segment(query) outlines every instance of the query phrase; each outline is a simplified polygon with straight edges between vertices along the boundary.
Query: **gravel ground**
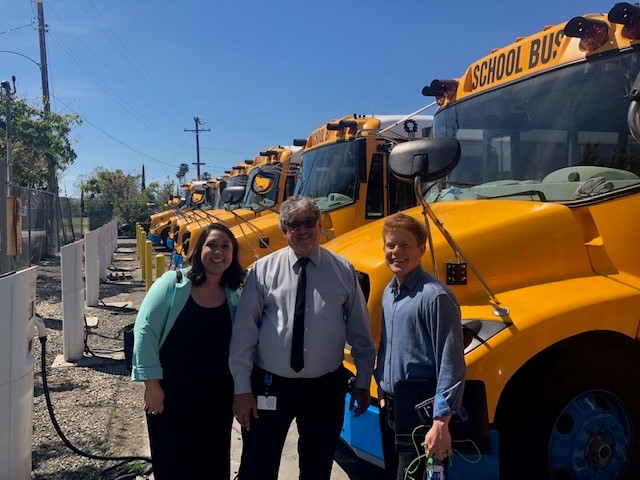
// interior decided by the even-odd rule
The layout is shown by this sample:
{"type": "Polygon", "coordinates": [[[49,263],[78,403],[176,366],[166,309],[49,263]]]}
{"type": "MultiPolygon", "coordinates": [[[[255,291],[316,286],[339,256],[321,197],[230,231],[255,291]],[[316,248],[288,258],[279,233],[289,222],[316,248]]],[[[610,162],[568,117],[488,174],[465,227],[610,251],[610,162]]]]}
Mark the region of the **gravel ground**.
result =
{"type": "Polygon", "coordinates": [[[124,358],[124,328],[135,321],[138,306],[145,293],[144,283],[140,279],[139,265],[135,251],[135,241],[120,241],[109,271],[110,280],[99,285],[99,307],[85,307],[86,318],[97,317],[97,327],[86,327],[85,353],[78,363],[65,363],[63,359],[63,346],[60,256],[53,257],[38,264],[38,274],[36,296],[36,314],[45,320],[47,335],[44,352],[40,341],[35,342],[32,479],[64,480],[83,479],[98,480],[136,478],[136,473],[144,473],[150,465],[143,459],[149,456],[146,426],[142,409],[143,383],[131,382],[124,358]],[[54,417],[65,440],[56,430],[47,405],[42,372],[43,352],[46,368],[46,381],[54,417]],[[134,457],[133,461],[113,460],[112,457],[134,457]]]}
{"type": "MultiPolygon", "coordinates": [[[[46,381],[54,417],[64,439],[57,433],[48,408],[43,382],[42,367],[43,350],[39,341],[35,341],[32,479],[63,480],[95,480],[154,479],[146,473],[150,469],[148,440],[144,415],[142,408],[144,385],[140,382],[132,382],[124,360],[124,328],[134,323],[138,308],[146,292],[135,250],[135,240],[120,239],[109,272],[110,280],[99,285],[99,307],[85,307],[86,318],[97,317],[97,326],[86,328],[85,354],[76,364],[63,361],[63,346],[60,257],[56,256],[39,263],[36,293],[36,312],[44,321],[47,328],[45,351],[46,381]],[[115,457],[135,457],[134,461],[110,460],[115,457]]],[[[356,458],[344,444],[340,443],[337,450],[331,480],[375,480],[382,478],[380,469],[356,458]]],[[[294,480],[298,478],[295,426],[292,426],[285,448],[279,476],[279,480],[294,480]]],[[[241,450],[240,425],[233,423],[231,480],[237,472],[241,450]]]]}

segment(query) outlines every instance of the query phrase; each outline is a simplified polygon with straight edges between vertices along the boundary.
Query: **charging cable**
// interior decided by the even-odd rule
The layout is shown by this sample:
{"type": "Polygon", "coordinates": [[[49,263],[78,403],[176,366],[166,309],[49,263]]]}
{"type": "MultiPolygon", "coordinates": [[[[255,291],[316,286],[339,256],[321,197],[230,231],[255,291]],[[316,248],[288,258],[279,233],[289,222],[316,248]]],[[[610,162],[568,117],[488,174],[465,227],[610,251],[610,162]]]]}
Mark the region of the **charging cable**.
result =
{"type": "MultiPolygon", "coordinates": [[[[404,472],[404,480],[416,480],[413,475],[417,472],[421,461],[424,459],[427,465],[434,463],[433,457],[427,457],[425,453],[420,451],[420,446],[424,448],[425,444],[424,442],[418,442],[416,436],[418,431],[429,427],[426,425],[418,425],[412,432],[412,438],[413,444],[416,454],[416,456],[407,467],[404,472]]],[[[475,448],[477,457],[475,459],[467,457],[454,448],[453,449],[453,453],[449,458],[449,465],[452,466],[454,456],[457,455],[463,460],[470,464],[475,464],[480,462],[482,458],[482,454],[476,443],[470,439],[463,439],[461,440],[452,440],[452,443],[463,443],[470,442],[475,448]]]]}
{"type": "Polygon", "coordinates": [[[133,468],[127,468],[128,472],[122,476],[118,476],[116,480],[134,479],[139,473],[146,474],[152,472],[152,461],[150,457],[142,456],[106,456],[91,454],[83,451],[74,446],[67,438],[61,429],[56,418],[51,401],[47,380],[46,367],[46,344],[47,336],[45,324],[40,317],[35,316],[35,323],[42,349],[41,360],[42,382],[47,406],[50,418],[57,433],[65,445],[75,453],[81,456],[95,460],[112,461],[117,461],[121,462],[103,471],[106,472],[121,467],[131,462],[141,462],[149,464],[147,468],[140,472],[132,472],[133,468]]]}

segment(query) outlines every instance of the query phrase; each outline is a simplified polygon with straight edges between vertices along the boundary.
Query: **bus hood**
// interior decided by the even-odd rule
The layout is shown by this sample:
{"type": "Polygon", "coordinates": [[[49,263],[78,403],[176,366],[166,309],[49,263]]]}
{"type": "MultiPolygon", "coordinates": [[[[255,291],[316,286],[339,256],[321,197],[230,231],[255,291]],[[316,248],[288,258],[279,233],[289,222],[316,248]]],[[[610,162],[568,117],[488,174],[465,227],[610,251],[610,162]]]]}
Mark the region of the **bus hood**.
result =
{"type": "MultiPolygon", "coordinates": [[[[434,203],[430,207],[439,221],[451,236],[494,294],[527,286],[559,281],[565,278],[574,278],[593,275],[582,232],[571,210],[564,205],[526,201],[498,200],[465,200],[452,202],[434,203]]],[[[368,276],[371,290],[381,290],[392,277],[384,261],[382,234],[383,219],[328,242],[325,247],[347,258],[359,272],[368,276]]],[[[429,228],[433,241],[438,277],[446,283],[447,263],[464,262],[433,223],[429,220],[429,228]]],[[[466,285],[450,285],[451,289],[463,305],[486,305],[489,301],[488,295],[472,269],[468,268],[466,285]]],[[[428,247],[421,263],[425,270],[433,274],[434,270],[430,252],[428,247]]],[[[422,206],[404,212],[424,222],[422,206]]]]}

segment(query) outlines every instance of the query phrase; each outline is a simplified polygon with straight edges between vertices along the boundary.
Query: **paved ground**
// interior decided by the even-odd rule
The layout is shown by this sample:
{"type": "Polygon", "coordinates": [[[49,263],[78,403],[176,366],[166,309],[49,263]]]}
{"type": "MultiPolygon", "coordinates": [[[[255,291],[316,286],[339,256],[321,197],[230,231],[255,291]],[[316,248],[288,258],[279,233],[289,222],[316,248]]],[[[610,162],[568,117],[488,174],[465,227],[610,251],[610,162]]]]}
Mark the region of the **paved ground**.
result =
{"type": "MultiPolygon", "coordinates": [[[[349,479],[360,480],[376,480],[382,478],[380,469],[373,465],[358,459],[346,445],[341,443],[336,450],[336,454],[332,472],[331,480],[345,480],[349,479]]],[[[297,430],[294,422],[291,429],[284,448],[278,480],[297,480],[299,476],[297,449],[297,430]]],[[[231,479],[237,474],[242,448],[240,425],[235,421],[232,433],[232,448],[231,479]]],[[[161,250],[156,250],[153,255],[163,252],[166,257],[165,265],[168,269],[170,265],[170,254],[161,250]]],[[[144,295],[140,295],[133,300],[137,309],[144,295]]],[[[133,272],[134,278],[140,275],[139,270],[133,272]]]]}

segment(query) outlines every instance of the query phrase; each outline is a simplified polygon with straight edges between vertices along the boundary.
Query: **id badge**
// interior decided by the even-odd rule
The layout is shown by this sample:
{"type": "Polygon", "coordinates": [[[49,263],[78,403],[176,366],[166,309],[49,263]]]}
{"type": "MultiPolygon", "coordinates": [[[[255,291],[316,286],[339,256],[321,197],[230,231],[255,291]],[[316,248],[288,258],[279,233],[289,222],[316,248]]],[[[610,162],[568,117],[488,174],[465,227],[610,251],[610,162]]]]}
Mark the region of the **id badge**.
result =
{"type": "Polygon", "coordinates": [[[267,410],[276,411],[277,397],[273,396],[269,396],[257,395],[257,408],[260,410],[267,410]]]}

